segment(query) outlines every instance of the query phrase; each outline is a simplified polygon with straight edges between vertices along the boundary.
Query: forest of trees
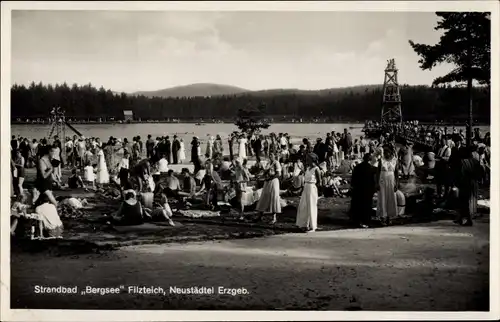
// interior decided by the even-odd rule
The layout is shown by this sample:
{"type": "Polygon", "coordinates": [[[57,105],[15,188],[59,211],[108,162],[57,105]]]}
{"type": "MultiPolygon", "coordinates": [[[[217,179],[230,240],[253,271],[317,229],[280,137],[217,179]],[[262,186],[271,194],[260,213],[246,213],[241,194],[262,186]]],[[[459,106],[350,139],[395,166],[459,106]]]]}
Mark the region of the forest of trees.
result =
{"type": "MultiPolygon", "coordinates": [[[[298,91],[256,92],[227,96],[211,97],[169,98],[137,96],[128,95],[124,93],[118,94],[103,88],[97,89],[90,84],[82,86],[62,84],[50,85],[32,83],[29,87],[15,84],[11,89],[11,120],[42,118],[47,117],[52,107],[59,106],[66,111],[67,116],[75,119],[88,120],[108,119],[112,117],[118,120],[123,119],[123,110],[133,110],[135,119],[150,120],[180,119],[185,121],[200,119],[235,119],[239,109],[246,106],[264,104],[266,108],[266,114],[275,120],[284,119],[301,118],[305,119],[320,118],[332,121],[362,121],[370,119],[379,120],[381,111],[382,86],[359,86],[351,88],[304,92],[298,91]]],[[[407,120],[416,119],[423,121],[443,120],[448,121],[463,121],[467,119],[468,109],[467,88],[450,86],[444,87],[414,86],[403,85],[401,89],[403,118],[407,120]]],[[[474,119],[483,122],[490,122],[490,98],[489,87],[474,88],[474,119]]]]}

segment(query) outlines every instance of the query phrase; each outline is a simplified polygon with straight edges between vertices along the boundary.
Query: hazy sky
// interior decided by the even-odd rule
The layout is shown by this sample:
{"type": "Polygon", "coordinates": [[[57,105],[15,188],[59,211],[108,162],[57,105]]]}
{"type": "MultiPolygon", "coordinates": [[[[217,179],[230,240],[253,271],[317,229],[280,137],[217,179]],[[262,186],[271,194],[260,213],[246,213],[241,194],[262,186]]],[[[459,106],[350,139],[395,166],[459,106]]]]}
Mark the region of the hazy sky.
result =
{"type": "Polygon", "coordinates": [[[365,84],[378,84],[383,82],[383,72],[388,58],[396,58],[401,83],[416,84],[430,84],[435,77],[450,69],[450,66],[441,66],[431,71],[421,71],[418,66],[418,57],[408,44],[408,40],[433,44],[439,40],[440,34],[434,30],[436,19],[435,13],[369,12],[193,12],[71,11],[12,11],[12,82],[27,84],[31,82],[58,83],[65,82],[83,84],[90,83],[117,91],[153,90],[193,83],[213,83],[233,85],[253,90],[275,88],[317,89],[365,84]]]}

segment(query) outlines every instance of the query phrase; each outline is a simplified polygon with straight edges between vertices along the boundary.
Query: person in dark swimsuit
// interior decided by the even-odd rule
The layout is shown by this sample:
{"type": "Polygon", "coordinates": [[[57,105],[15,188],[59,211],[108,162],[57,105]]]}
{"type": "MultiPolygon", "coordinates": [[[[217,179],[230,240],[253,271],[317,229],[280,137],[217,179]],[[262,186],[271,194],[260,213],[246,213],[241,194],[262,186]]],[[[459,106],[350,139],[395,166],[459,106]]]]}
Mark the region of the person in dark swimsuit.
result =
{"type": "Polygon", "coordinates": [[[41,152],[41,157],[38,162],[37,169],[37,175],[35,185],[36,189],[40,192],[40,195],[45,195],[51,203],[57,206],[57,202],[52,192],[53,184],[53,174],[54,168],[51,163],[51,153],[54,148],[50,146],[44,146],[41,152]]]}
{"type": "Polygon", "coordinates": [[[14,161],[17,174],[16,178],[17,178],[15,187],[15,191],[16,195],[19,195],[23,193],[23,186],[25,175],[25,160],[26,160],[23,156],[21,150],[16,150],[16,155],[14,161]]]}
{"type": "Polygon", "coordinates": [[[110,223],[117,226],[121,226],[140,225],[144,223],[144,212],[141,203],[137,200],[134,192],[129,190],[124,192],[124,199],[118,211],[113,214],[112,215],[110,223]]]}
{"type": "Polygon", "coordinates": [[[72,175],[68,178],[68,186],[70,189],[85,188],[85,185],[81,177],[77,174],[77,170],[75,167],[72,171],[72,175]]]}

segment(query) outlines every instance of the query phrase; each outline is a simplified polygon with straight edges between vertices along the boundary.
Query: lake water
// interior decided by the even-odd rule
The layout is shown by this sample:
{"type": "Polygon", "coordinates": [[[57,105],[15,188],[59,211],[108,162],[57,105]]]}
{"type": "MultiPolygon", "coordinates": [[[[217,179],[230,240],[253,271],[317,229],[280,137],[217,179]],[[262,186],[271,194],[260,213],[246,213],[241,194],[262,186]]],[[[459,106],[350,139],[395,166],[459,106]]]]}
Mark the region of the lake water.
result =
{"type": "MultiPolygon", "coordinates": [[[[228,148],[226,139],[230,133],[237,130],[236,125],[227,123],[217,124],[210,123],[198,126],[191,123],[143,123],[139,124],[75,124],[74,127],[86,137],[97,137],[106,142],[110,136],[123,139],[126,138],[130,141],[135,136],[140,136],[144,141],[150,133],[153,137],[169,135],[171,138],[175,134],[184,140],[186,148],[186,156],[189,161],[190,155],[190,143],[193,136],[198,136],[202,143],[202,153],[205,153],[205,144],[209,136],[221,135],[225,145],[224,150],[227,154],[228,148]]],[[[315,124],[293,123],[277,123],[272,125],[261,133],[265,134],[273,132],[277,134],[280,133],[288,133],[292,138],[292,143],[299,144],[303,138],[308,138],[314,140],[319,137],[324,138],[326,133],[331,131],[342,132],[345,128],[352,134],[353,138],[359,138],[362,134],[362,124],[337,123],[335,124],[319,123],[315,124]]],[[[50,130],[50,126],[37,124],[21,125],[16,124],[11,126],[11,135],[40,139],[48,136],[50,130]]],[[[490,126],[478,126],[483,133],[490,131],[490,126]]],[[[74,133],[68,128],[66,128],[66,136],[73,136],[74,133]]]]}
{"type": "MultiPolygon", "coordinates": [[[[169,135],[171,137],[175,134],[186,142],[190,142],[193,136],[198,136],[202,142],[206,141],[210,135],[214,136],[218,134],[224,139],[228,137],[232,132],[238,130],[234,124],[225,123],[219,124],[207,124],[198,126],[191,123],[142,123],[140,124],[76,124],[72,125],[86,137],[98,137],[102,140],[106,140],[111,136],[123,139],[127,137],[129,141],[135,136],[139,135],[144,140],[150,133],[153,137],[169,135]]],[[[266,130],[262,132],[264,134],[273,132],[276,133],[288,133],[293,137],[299,140],[305,137],[313,139],[320,137],[324,137],[326,132],[333,131],[339,132],[347,128],[355,138],[361,135],[362,125],[358,124],[299,124],[283,123],[281,124],[273,124],[266,130]]],[[[21,125],[16,124],[11,126],[12,135],[19,135],[30,138],[42,138],[48,136],[50,130],[50,126],[37,124],[21,125]]],[[[74,133],[69,128],[66,128],[66,135],[71,137],[74,133]]]]}

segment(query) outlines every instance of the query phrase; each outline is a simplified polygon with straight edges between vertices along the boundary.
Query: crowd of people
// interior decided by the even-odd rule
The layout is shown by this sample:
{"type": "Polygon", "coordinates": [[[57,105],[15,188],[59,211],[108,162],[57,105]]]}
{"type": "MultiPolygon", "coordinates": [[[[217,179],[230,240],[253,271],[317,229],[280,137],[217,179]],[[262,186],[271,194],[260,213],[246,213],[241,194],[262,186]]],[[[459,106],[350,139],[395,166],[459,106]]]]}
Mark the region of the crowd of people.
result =
{"type": "MultiPolygon", "coordinates": [[[[220,135],[210,136],[204,143],[196,135],[191,142],[190,162],[195,166],[192,173],[186,165],[178,174],[171,168],[174,164],[186,164],[186,152],[183,140],[174,135],[172,142],[168,136],[154,138],[149,134],[144,143],[139,135],[131,140],[110,137],[106,143],[97,138],[74,137],[37,140],[12,136],[11,153],[12,194],[17,200],[14,213],[16,218],[21,214],[27,215],[24,186],[25,168],[37,168],[31,204],[36,213],[44,212],[45,228],[60,229],[61,225],[52,214],[58,205],[54,190],[83,188],[101,192],[110,186],[119,190],[122,201],[120,208],[105,219],[115,225],[137,224],[156,216],[173,225],[171,203],[176,201],[178,210],[192,205],[193,200],[201,198],[203,206],[213,210],[219,207],[219,202],[231,202],[239,211],[241,220],[246,220],[245,207],[253,203],[258,214],[256,221],[264,220],[265,213],[272,215],[270,223],[276,223],[283,206],[282,196],[300,196],[295,225],[306,231],[315,231],[317,227],[318,201],[320,197],[345,197],[347,192],[339,188],[346,182],[343,176],[352,173],[349,192],[351,196],[351,217],[357,226],[366,227],[370,226],[373,209],[373,199],[376,194],[376,216],[384,225],[404,212],[404,195],[400,190],[400,180],[416,176],[436,182],[438,198],[448,199],[458,189],[459,213],[458,223],[469,226],[477,205],[478,185],[489,183],[490,135],[482,136],[476,129],[473,146],[464,147],[464,137],[454,130],[448,134],[446,129],[436,129],[430,131],[432,138],[440,141],[421,158],[414,154],[412,144],[408,142],[399,148],[395,144],[393,132],[385,133],[377,140],[361,137],[355,140],[346,128],[343,133],[329,132],[324,139],[317,138],[315,144],[305,137],[298,146],[292,143],[289,134],[249,135],[234,132],[227,138],[228,156],[224,150],[225,145],[220,135]],[[69,178],[65,181],[61,171],[65,168],[72,170],[69,178]],[[248,160],[255,156],[255,163],[250,166],[248,160]],[[155,207],[152,200],[156,198],[160,200],[155,207]]],[[[418,124],[410,122],[395,126],[416,132],[421,130],[418,124]]]]}
{"type": "MultiPolygon", "coordinates": [[[[399,123],[383,123],[369,121],[365,123],[365,129],[369,131],[376,131],[381,132],[381,137],[388,137],[398,135],[406,139],[434,148],[442,142],[443,138],[450,139],[454,142],[458,140],[465,142],[466,138],[465,130],[461,129],[457,129],[454,125],[450,128],[446,126],[427,124],[428,125],[422,124],[417,120],[412,120],[399,123]]],[[[472,140],[478,142],[484,142],[487,146],[491,140],[489,131],[483,138],[478,127],[473,131],[472,140]]]]}

